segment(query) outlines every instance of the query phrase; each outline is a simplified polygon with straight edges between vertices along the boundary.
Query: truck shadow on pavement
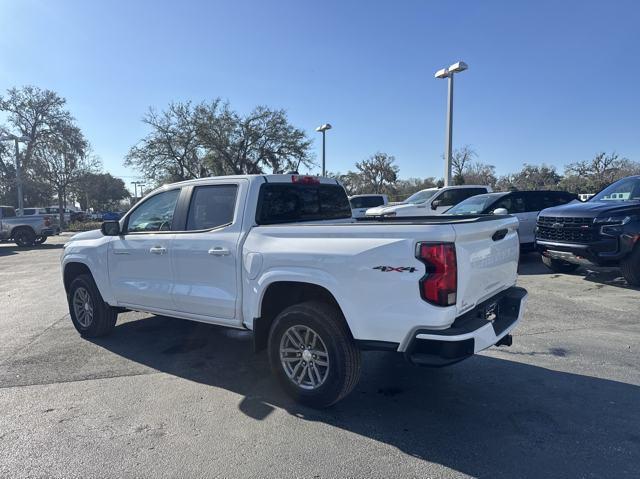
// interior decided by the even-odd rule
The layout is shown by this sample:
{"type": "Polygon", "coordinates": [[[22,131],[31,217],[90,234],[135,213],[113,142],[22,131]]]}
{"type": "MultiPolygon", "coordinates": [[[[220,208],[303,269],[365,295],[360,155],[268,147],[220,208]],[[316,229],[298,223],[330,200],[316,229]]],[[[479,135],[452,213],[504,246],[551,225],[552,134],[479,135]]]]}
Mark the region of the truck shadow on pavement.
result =
{"type": "Polygon", "coordinates": [[[270,373],[265,353],[253,354],[250,333],[158,316],[128,321],[118,325],[111,336],[92,342],[120,356],[163,372],[216,388],[222,388],[240,395],[239,411],[256,420],[264,420],[278,407],[303,420],[324,423],[395,447],[409,455],[442,465],[472,476],[508,477],[625,477],[637,477],[637,468],[640,463],[640,386],[552,370],[537,366],[480,355],[446,369],[425,369],[409,366],[395,353],[364,353],[362,378],[354,392],[331,409],[317,410],[302,407],[285,396],[270,373]]]}
{"type": "MultiPolygon", "coordinates": [[[[583,280],[595,283],[599,285],[608,285],[636,291],[640,291],[640,288],[629,285],[622,275],[620,268],[610,267],[599,267],[595,266],[591,267],[582,266],[574,272],[568,275],[582,278],[583,280]]],[[[538,275],[547,275],[551,278],[556,279],[560,279],[565,275],[554,273],[549,270],[542,262],[538,253],[530,253],[521,255],[518,271],[518,274],[523,276],[538,275]]]]}
{"type": "Polygon", "coordinates": [[[64,246],[64,244],[46,244],[36,245],[28,247],[20,247],[13,243],[0,243],[0,257],[5,256],[15,255],[20,253],[25,252],[36,250],[45,250],[62,249],[64,246]]]}

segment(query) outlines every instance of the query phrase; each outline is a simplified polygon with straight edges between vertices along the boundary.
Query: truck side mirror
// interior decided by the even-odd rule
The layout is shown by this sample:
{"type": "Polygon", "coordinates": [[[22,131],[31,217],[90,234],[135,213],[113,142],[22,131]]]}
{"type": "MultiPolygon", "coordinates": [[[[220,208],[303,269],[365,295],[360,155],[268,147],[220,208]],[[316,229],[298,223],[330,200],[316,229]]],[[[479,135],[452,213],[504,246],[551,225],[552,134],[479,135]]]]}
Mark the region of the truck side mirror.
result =
{"type": "Polygon", "coordinates": [[[493,212],[494,215],[508,215],[509,213],[507,209],[505,208],[496,208],[493,212]]]}
{"type": "Polygon", "coordinates": [[[431,204],[431,208],[432,210],[436,210],[441,204],[441,200],[434,200],[431,204]]]}
{"type": "Polygon", "coordinates": [[[103,235],[108,236],[116,236],[120,235],[120,225],[118,221],[109,220],[103,222],[101,226],[101,231],[103,235]]]}

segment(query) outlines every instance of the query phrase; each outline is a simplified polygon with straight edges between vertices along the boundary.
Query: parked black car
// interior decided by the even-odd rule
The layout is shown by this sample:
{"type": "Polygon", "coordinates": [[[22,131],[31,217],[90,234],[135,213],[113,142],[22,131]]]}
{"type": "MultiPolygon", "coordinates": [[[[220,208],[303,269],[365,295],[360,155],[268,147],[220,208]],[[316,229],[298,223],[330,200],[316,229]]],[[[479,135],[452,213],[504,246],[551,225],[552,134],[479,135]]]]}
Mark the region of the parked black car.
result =
{"type": "Polygon", "coordinates": [[[538,217],[536,232],[536,248],[541,252],[543,263],[556,272],[571,272],[581,264],[612,265],[619,265],[625,278],[629,284],[640,286],[640,196],[640,176],[633,176],[619,180],[603,190],[584,203],[573,203],[543,210],[538,217]]]}

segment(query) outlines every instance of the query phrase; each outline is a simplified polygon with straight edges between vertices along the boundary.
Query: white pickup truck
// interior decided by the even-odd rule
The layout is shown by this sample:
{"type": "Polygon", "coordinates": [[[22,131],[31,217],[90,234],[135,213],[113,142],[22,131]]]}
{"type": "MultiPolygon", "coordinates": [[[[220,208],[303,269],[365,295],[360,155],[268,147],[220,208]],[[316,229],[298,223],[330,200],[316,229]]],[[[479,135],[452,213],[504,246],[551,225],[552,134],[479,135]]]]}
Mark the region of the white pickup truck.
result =
{"type": "Polygon", "coordinates": [[[479,185],[461,185],[457,186],[448,186],[440,188],[430,188],[418,191],[402,202],[370,208],[366,210],[365,216],[407,217],[410,216],[430,216],[442,214],[454,206],[468,198],[480,194],[485,194],[492,191],[491,187],[479,185]]]}
{"type": "Polygon", "coordinates": [[[110,333],[120,311],[137,310],[253,331],[255,350],[267,349],[272,369],[286,391],[298,401],[317,407],[329,406],[351,392],[359,377],[361,350],[384,350],[401,352],[413,364],[439,366],[457,362],[491,346],[511,343],[510,332],[522,317],[527,292],[516,286],[518,255],[517,219],[510,216],[482,215],[447,217],[354,220],[345,190],[333,179],[293,175],[257,175],[206,178],[168,185],[154,191],[119,221],[104,222],[101,230],[77,234],[66,244],[62,258],[63,279],[73,323],[82,336],[93,337],[110,333]]]}

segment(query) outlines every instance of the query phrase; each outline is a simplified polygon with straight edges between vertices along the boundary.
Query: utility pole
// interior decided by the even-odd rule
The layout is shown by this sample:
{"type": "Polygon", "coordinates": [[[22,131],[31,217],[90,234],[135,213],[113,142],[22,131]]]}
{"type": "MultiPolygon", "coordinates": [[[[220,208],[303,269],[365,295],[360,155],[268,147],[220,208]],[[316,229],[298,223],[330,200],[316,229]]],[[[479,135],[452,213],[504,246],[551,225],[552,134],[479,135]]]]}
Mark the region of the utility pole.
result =
{"type": "Polygon", "coordinates": [[[23,201],[23,188],[21,176],[21,168],[19,154],[19,141],[29,141],[29,137],[25,136],[21,137],[11,134],[0,137],[0,141],[14,140],[15,154],[16,181],[18,200],[18,213],[22,215],[24,206],[23,201]]]}
{"type": "Polygon", "coordinates": [[[16,180],[18,199],[18,210],[20,215],[24,214],[23,213],[23,188],[21,176],[21,168],[19,154],[19,139],[16,137],[14,137],[15,153],[16,175],[16,180]]]}

